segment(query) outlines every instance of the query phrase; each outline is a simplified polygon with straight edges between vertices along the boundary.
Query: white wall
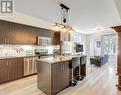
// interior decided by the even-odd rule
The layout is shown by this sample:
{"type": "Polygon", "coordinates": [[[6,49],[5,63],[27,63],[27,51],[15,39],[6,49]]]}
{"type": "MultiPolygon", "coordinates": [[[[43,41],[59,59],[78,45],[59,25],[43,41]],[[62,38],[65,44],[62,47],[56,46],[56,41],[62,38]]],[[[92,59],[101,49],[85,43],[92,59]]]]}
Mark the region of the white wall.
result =
{"type": "Polygon", "coordinates": [[[104,46],[103,48],[102,38],[104,35],[117,34],[116,32],[112,30],[107,30],[109,31],[103,31],[99,33],[93,34],[89,34],[87,35],[87,39],[86,43],[87,41],[86,46],[86,50],[87,56],[98,56],[103,55],[103,50],[104,46]],[[96,41],[101,41],[101,48],[97,48],[96,45],[96,41]]]}
{"type": "MultiPolygon", "coordinates": [[[[87,55],[86,54],[86,34],[81,33],[77,32],[73,32],[72,34],[71,32],[71,42],[74,43],[79,43],[84,45],[84,50],[83,54],[87,55]],[[76,41],[76,39],[77,39],[77,40],[76,41]]],[[[74,53],[76,52],[74,51],[73,51],[74,53]]]]}
{"type": "Polygon", "coordinates": [[[93,55],[98,56],[102,55],[101,54],[101,48],[97,48],[96,46],[96,42],[99,41],[101,41],[101,35],[93,34],[89,34],[91,35],[87,35],[87,50],[86,48],[88,56],[95,56],[93,55]]]}

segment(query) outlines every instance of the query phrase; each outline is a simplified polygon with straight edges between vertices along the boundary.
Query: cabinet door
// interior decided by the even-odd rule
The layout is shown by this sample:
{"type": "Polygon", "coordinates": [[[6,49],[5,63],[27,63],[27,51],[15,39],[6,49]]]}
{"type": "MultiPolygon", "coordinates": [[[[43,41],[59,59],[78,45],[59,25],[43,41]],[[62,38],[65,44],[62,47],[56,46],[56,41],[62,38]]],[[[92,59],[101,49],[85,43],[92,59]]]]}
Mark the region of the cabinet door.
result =
{"type": "Polygon", "coordinates": [[[69,61],[65,61],[65,62],[60,63],[61,73],[60,71],[61,79],[60,77],[61,81],[60,79],[61,83],[60,86],[62,91],[64,89],[69,85],[69,61]]]}
{"type": "Polygon", "coordinates": [[[31,27],[19,24],[14,24],[14,35],[15,39],[14,44],[18,44],[27,45],[35,45],[36,43],[36,36],[31,27]]]}
{"type": "Polygon", "coordinates": [[[67,87],[69,84],[69,62],[67,61],[63,62],[61,62],[53,64],[52,67],[52,90],[53,92],[51,93],[56,94],[66,88],[67,88],[67,87]]]}
{"type": "Polygon", "coordinates": [[[23,77],[23,62],[22,58],[18,58],[14,59],[9,59],[9,70],[8,68],[9,72],[8,71],[9,74],[9,81],[15,80],[23,77]]]}
{"type": "Polygon", "coordinates": [[[5,30],[4,28],[6,28],[6,26],[4,22],[2,21],[0,21],[0,44],[5,44],[6,43],[5,30]]]}
{"type": "Polygon", "coordinates": [[[15,24],[8,22],[7,25],[6,29],[7,28],[6,32],[5,36],[6,34],[5,38],[6,36],[6,44],[14,44],[14,42],[16,42],[15,38],[14,25],[15,24]]]}
{"type": "Polygon", "coordinates": [[[16,67],[17,73],[16,71],[17,74],[17,78],[16,76],[17,79],[22,78],[24,73],[23,66],[23,58],[18,58],[17,60],[16,58],[14,62],[17,64],[17,69],[16,67]]]}
{"type": "Polygon", "coordinates": [[[4,83],[8,81],[8,65],[7,60],[0,60],[0,84],[4,83]]]}
{"type": "Polygon", "coordinates": [[[51,74],[52,78],[51,76],[52,80],[51,83],[52,81],[52,89],[51,87],[52,91],[52,95],[56,95],[57,93],[61,91],[61,86],[60,88],[61,82],[61,77],[60,73],[61,71],[60,67],[60,63],[56,63],[52,65],[52,76],[51,74]]]}
{"type": "Polygon", "coordinates": [[[10,44],[12,39],[13,42],[14,40],[14,36],[13,35],[14,31],[13,24],[9,22],[1,21],[0,22],[0,44],[10,44]]]}
{"type": "Polygon", "coordinates": [[[53,45],[60,45],[61,43],[61,39],[63,39],[59,36],[61,36],[60,32],[55,32],[53,33],[53,37],[52,41],[53,45]]]}

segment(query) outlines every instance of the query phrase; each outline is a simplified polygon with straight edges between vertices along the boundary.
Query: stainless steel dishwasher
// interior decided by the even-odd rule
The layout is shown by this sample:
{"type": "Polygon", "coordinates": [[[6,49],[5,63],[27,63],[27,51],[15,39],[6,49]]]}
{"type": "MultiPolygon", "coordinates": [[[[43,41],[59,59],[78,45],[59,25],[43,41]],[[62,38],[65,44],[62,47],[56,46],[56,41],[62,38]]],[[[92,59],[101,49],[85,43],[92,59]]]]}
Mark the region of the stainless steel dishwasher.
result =
{"type": "Polygon", "coordinates": [[[28,58],[24,58],[24,76],[27,76],[37,73],[37,66],[36,68],[37,62],[35,61],[39,58],[37,57],[26,57],[28,58]]]}

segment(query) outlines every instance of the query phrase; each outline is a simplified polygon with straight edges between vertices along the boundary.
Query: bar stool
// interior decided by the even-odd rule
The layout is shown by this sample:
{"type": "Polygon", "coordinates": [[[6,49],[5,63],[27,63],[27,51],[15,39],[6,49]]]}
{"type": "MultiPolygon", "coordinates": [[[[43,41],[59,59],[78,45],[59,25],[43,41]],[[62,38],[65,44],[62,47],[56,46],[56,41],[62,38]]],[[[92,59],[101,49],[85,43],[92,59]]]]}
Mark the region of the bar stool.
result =
{"type": "Polygon", "coordinates": [[[80,57],[74,57],[76,58],[72,58],[71,63],[70,61],[69,67],[71,70],[71,80],[69,81],[69,85],[72,86],[73,86],[77,85],[77,81],[74,79],[73,70],[75,68],[79,66],[80,64],[80,57]]]}
{"type": "Polygon", "coordinates": [[[84,77],[81,73],[81,66],[85,64],[86,64],[87,60],[87,56],[81,56],[80,60],[79,71],[79,77],[78,78],[80,81],[84,79],[85,75],[84,77]]]}

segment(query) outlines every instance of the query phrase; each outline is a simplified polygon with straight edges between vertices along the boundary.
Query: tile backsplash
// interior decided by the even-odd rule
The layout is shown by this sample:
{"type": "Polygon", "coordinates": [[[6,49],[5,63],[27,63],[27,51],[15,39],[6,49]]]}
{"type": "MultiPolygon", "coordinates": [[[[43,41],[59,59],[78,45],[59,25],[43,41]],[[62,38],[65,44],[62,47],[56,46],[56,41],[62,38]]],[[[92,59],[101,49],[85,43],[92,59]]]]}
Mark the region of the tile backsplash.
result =
{"type": "Polygon", "coordinates": [[[34,56],[35,54],[35,50],[38,50],[36,49],[40,50],[44,51],[42,50],[47,50],[48,52],[48,54],[53,54],[54,49],[59,49],[59,46],[39,46],[25,45],[0,45],[0,57],[15,57],[30,56],[34,56]]]}
{"type": "Polygon", "coordinates": [[[53,46],[38,46],[24,45],[0,45],[0,57],[9,57],[7,56],[11,57],[15,57],[28,56],[34,56],[35,54],[35,49],[41,49],[39,50],[43,49],[41,50],[46,49],[47,50],[49,54],[53,54],[53,51],[55,47],[53,46]]]}
{"type": "Polygon", "coordinates": [[[0,57],[14,56],[18,56],[16,57],[23,56],[30,56],[34,55],[34,47],[30,46],[18,46],[6,45],[2,45],[4,46],[0,46],[0,57]]]}

